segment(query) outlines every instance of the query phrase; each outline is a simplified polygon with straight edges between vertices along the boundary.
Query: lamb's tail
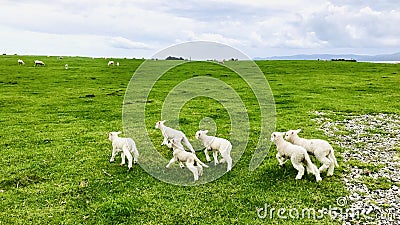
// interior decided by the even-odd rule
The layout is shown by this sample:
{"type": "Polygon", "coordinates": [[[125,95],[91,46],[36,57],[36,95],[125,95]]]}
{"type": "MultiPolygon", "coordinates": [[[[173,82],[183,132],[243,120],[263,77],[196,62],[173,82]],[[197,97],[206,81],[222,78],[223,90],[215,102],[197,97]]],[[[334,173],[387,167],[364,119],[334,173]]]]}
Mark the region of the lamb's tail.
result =
{"type": "Polygon", "coordinates": [[[206,168],[210,167],[209,166],[200,161],[197,157],[196,155],[195,160],[196,162],[202,166],[206,168]]]}
{"type": "Polygon", "coordinates": [[[328,156],[328,157],[331,161],[332,162],[334,163],[335,167],[339,167],[339,165],[334,154],[334,150],[332,147],[331,150],[328,156]]]}

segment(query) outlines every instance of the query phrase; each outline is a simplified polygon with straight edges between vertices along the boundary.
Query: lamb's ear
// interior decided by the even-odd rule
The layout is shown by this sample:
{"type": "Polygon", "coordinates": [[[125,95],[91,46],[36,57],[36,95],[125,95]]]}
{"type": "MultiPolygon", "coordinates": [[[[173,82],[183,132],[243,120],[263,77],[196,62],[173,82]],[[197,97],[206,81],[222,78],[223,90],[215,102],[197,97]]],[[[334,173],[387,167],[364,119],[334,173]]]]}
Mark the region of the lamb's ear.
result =
{"type": "Polygon", "coordinates": [[[208,132],[208,130],[204,130],[204,134],[207,134],[208,132]]]}
{"type": "Polygon", "coordinates": [[[158,121],[161,123],[159,124],[164,124],[166,121],[167,120],[158,121]]]}
{"type": "Polygon", "coordinates": [[[294,132],[297,134],[302,130],[300,129],[298,129],[294,132]]]}

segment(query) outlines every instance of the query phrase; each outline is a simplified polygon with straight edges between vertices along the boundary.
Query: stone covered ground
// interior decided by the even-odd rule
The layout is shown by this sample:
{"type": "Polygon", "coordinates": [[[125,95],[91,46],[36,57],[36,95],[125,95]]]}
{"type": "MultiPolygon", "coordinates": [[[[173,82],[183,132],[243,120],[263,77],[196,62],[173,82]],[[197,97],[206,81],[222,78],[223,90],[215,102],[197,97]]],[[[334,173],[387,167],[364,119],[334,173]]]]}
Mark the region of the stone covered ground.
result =
{"type": "Polygon", "coordinates": [[[341,167],[334,172],[342,171],[342,179],[348,191],[348,196],[344,197],[343,207],[347,207],[345,213],[338,215],[344,224],[400,224],[400,130],[400,116],[393,114],[362,115],[340,114],[332,112],[315,112],[317,117],[315,120],[331,141],[332,146],[341,147],[341,153],[335,152],[341,167]]]}

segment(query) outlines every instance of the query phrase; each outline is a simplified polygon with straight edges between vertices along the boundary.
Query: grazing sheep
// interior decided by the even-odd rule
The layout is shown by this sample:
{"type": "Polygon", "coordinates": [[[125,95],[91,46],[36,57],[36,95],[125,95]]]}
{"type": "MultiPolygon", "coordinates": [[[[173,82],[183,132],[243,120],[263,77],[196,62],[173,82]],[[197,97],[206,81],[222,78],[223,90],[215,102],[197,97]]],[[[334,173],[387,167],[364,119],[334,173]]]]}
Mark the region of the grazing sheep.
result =
{"type": "Polygon", "coordinates": [[[121,64],[118,62],[117,61],[116,66],[119,66],[121,64]]]}
{"type": "MultiPolygon", "coordinates": [[[[200,175],[201,177],[203,173],[203,168],[201,167],[205,167],[208,168],[208,166],[199,160],[195,154],[190,152],[186,152],[183,147],[181,143],[180,139],[171,139],[169,143],[166,143],[168,147],[173,149],[173,157],[166,166],[166,169],[170,167],[172,163],[178,161],[181,163],[185,163],[187,168],[192,172],[194,177],[194,181],[198,181],[200,175]]],[[[181,168],[183,168],[182,165],[181,168]]]]}
{"type": "Polygon", "coordinates": [[[44,62],[39,60],[35,60],[35,62],[34,60],[35,66],[45,66],[45,63],[44,62]]]}
{"type": "Polygon", "coordinates": [[[139,154],[134,141],[130,138],[122,138],[117,136],[122,133],[120,132],[110,132],[109,135],[108,139],[112,142],[113,149],[112,151],[112,155],[109,162],[113,162],[115,158],[115,155],[119,152],[121,152],[121,157],[122,161],[121,162],[121,166],[125,164],[125,156],[128,160],[128,169],[132,169],[132,157],[131,153],[133,153],[134,157],[134,163],[136,164],[138,161],[139,154]]]}
{"type": "Polygon", "coordinates": [[[109,66],[112,65],[114,66],[114,61],[109,61],[107,65],[109,66]]]}
{"type": "Polygon", "coordinates": [[[293,167],[299,171],[295,179],[301,179],[304,174],[304,167],[302,163],[305,161],[306,169],[307,167],[307,172],[311,173],[315,175],[317,181],[321,181],[322,179],[319,172],[318,168],[313,164],[305,148],[291,143],[284,140],[283,135],[284,137],[285,133],[273,132],[271,135],[271,141],[275,143],[277,147],[278,153],[277,151],[276,158],[282,167],[289,157],[293,167]]]}
{"type": "Polygon", "coordinates": [[[18,60],[18,65],[24,65],[25,64],[23,60],[19,59],[18,60]]]}
{"type": "Polygon", "coordinates": [[[327,176],[332,176],[334,171],[334,166],[338,167],[338,164],[334,154],[334,149],[327,141],[319,139],[310,139],[310,140],[298,137],[298,133],[302,130],[300,129],[296,130],[290,130],[286,132],[285,139],[294,144],[304,147],[309,153],[314,155],[323,165],[319,168],[320,173],[327,169],[328,169],[327,176]]]}
{"type": "Polygon", "coordinates": [[[68,70],[68,64],[65,64],[65,69],[68,70]]]}
{"type": "Polygon", "coordinates": [[[206,159],[209,163],[211,160],[208,154],[208,151],[211,150],[213,151],[214,165],[218,165],[218,153],[219,151],[222,157],[222,158],[219,163],[222,163],[227,162],[227,172],[231,170],[232,168],[232,159],[230,154],[231,152],[232,147],[231,143],[227,140],[225,139],[207,135],[208,131],[209,130],[201,130],[196,132],[195,137],[202,142],[205,147],[206,147],[204,151],[206,158],[206,159]]]}
{"type": "Polygon", "coordinates": [[[168,140],[174,139],[178,140],[183,141],[185,145],[189,148],[191,152],[195,153],[195,151],[184,133],[181,131],[176,130],[166,126],[163,124],[167,121],[164,120],[162,121],[158,121],[155,126],[156,129],[160,129],[164,138],[164,139],[161,145],[165,145],[168,144],[168,140]]]}

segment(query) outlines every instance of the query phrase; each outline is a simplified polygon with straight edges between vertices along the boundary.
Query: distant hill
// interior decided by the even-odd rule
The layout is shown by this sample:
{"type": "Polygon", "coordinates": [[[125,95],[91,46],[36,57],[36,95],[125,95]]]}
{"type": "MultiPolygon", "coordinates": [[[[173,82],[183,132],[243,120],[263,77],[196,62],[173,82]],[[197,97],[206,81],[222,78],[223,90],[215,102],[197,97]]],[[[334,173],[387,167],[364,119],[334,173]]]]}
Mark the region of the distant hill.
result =
{"type": "Polygon", "coordinates": [[[367,55],[345,54],[312,54],[306,55],[308,54],[303,54],[287,56],[282,56],[262,57],[256,57],[252,59],[257,60],[316,60],[320,59],[321,60],[342,59],[354,59],[358,61],[400,61],[400,52],[392,54],[372,55],[367,55]]]}

